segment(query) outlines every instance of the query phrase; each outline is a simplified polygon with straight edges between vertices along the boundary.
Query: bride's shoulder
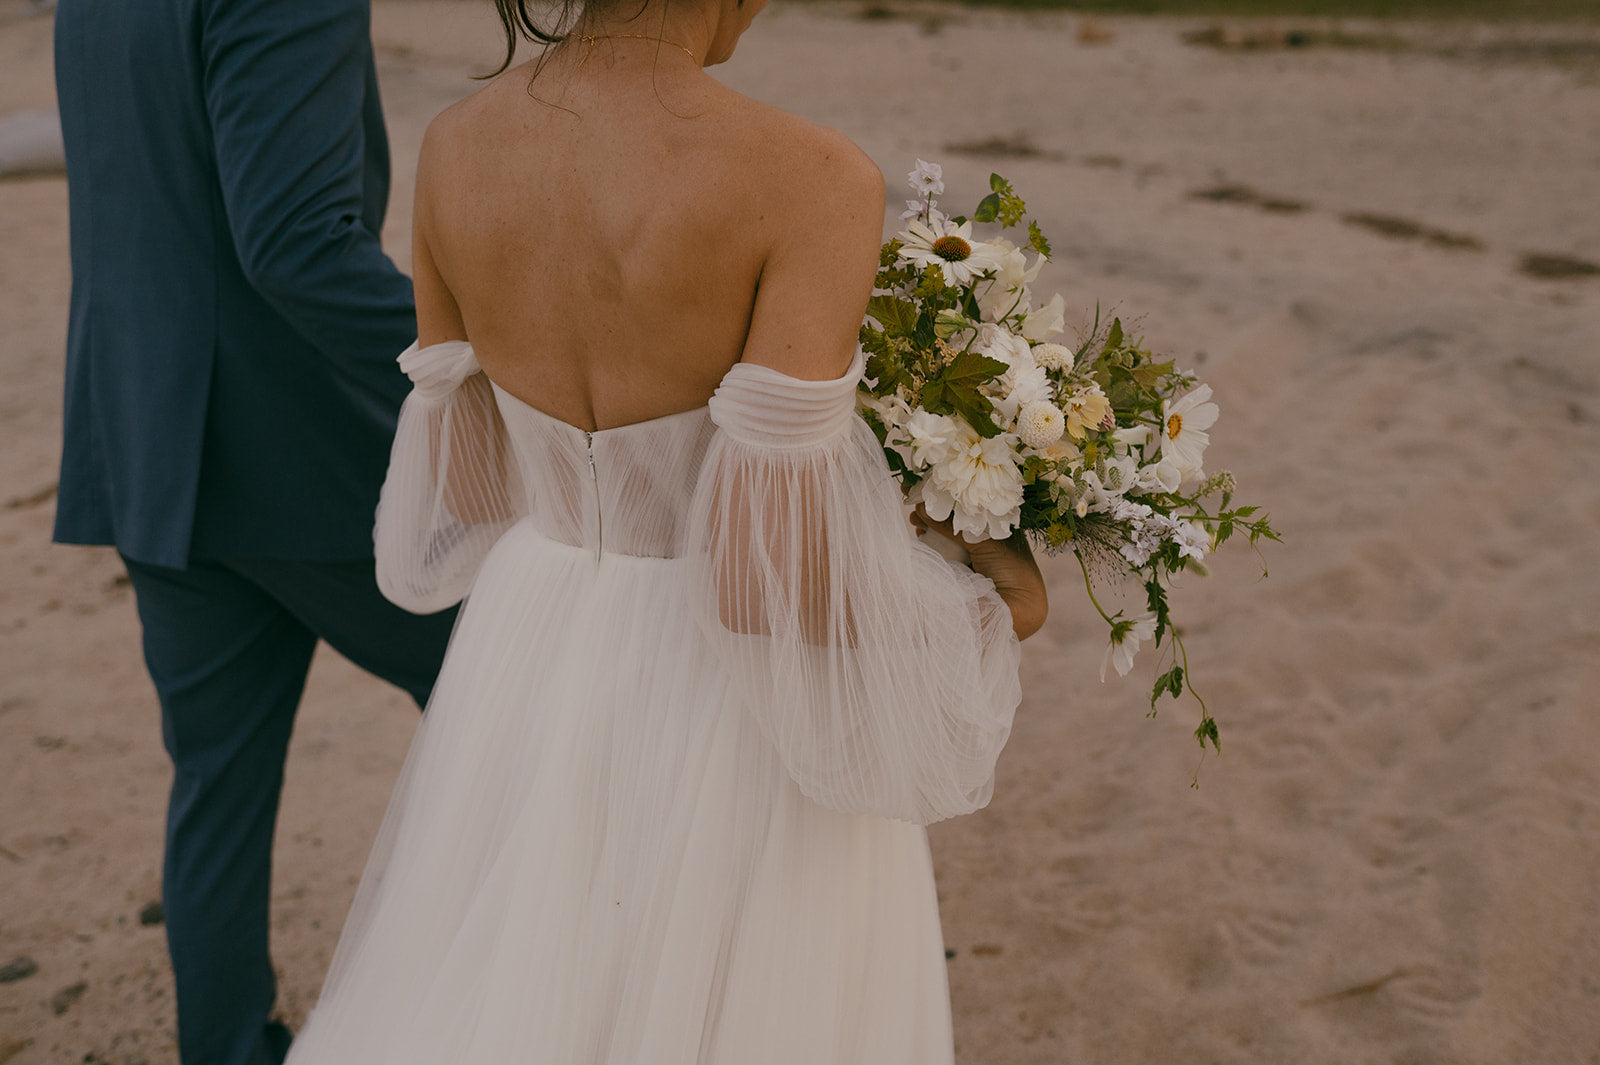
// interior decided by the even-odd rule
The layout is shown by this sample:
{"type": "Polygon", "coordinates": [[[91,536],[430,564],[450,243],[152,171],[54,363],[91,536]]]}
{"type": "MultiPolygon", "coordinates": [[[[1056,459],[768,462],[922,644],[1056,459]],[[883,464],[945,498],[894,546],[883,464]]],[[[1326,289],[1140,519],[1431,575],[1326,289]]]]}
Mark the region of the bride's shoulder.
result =
{"type": "Polygon", "coordinates": [[[885,185],[883,175],[871,158],[842,132],[730,91],[732,118],[728,130],[734,143],[729,146],[740,167],[763,178],[767,191],[804,207],[809,199],[827,202],[853,201],[882,213],[885,185]]]}

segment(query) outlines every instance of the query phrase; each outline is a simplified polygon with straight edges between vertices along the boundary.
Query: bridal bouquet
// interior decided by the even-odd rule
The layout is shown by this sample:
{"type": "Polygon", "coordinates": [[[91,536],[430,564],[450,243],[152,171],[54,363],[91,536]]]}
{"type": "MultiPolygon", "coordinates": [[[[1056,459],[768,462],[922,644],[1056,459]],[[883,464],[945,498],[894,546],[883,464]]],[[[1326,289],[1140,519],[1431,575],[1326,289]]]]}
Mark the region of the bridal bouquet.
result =
{"type": "Polygon", "coordinates": [[[1099,317],[1074,347],[1052,340],[1064,332],[1065,303],[1059,293],[1037,307],[1030,287],[1050,253],[1049,243],[1008,181],[996,174],[971,217],[948,217],[937,206],[943,187],[941,167],[918,159],[903,231],[883,246],[876,286],[860,335],[867,362],[858,400],[909,500],[969,539],[1003,539],[1019,531],[1049,551],[1072,550],[1081,565],[1090,602],[1111,628],[1102,668],[1125,676],[1146,641],[1160,649],[1169,636],[1170,667],[1157,678],[1150,702],[1189,691],[1202,707],[1197,740],[1221,750],[1217,725],[1190,684],[1186,651],[1170,617],[1167,594],[1172,578],[1183,569],[1205,574],[1205,557],[1239,532],[1256,541],[1279,538],[1257,506],[1233,506],[1234,479],[1226,470],[1208,474],[1202,462],[1218,412],[1209,387],[1127,335],[1119,318],[1103,326],[1099,317]],[[1146,611],[1108,614],[1096,597],[1091,572],[1102,578],[1132,579],[1144,588],[1146,611]],[[976,223],[1027,234],[1020,246],[998,233],[982,241],[973,234],[976,223]]]}

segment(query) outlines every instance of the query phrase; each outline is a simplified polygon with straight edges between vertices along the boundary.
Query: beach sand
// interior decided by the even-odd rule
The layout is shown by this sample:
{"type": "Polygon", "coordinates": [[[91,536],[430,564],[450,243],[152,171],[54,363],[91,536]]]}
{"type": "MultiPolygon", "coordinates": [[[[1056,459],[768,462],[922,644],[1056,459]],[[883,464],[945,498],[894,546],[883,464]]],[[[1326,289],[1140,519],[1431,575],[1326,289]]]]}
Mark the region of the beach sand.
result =
{"type": "MultiPolygon", "coordinates": [[[[744,92],[846,131],[888,174],[892,199],[917,156],[944,162],[952,207],[977,200],[992,169],[1012,178],[1055,241],[1056,259],[1037,287],[1065,292],[1075,324],[1099,303],[1206,377],[1222,408],[1207,466],[1231,469],[1288,540],[1257,557],[1241,543],[1218,556],[1212,580],[1184,579],[1173,597],[1199,687],[1222,726],[1223,755],[1199,761],[1193,705],[1169,702],[1147,719],[1150,654],[1124,682],[1097,680],[1104,639],[1070,557],[1047,560],[1054,614],[1025,652],[1025,700],[988,810],[931,829],[947,935],[959,1061],[966,1065],[1203,1063],[1575,1065],[1600,1061],[1600,696],[1600,277],[1583,272],[1600,254],[1600,28],[1384,26],[1408,44],[1242,50],[1184,43],[1201,22],[999,13],[958,8],[777,5],[762,16],[720,77],[744,92]]],[[[166,767],[131,594],[113,551],[50,546],[68,276],[65,181],[48,175],[0,182],[0,966],[26,956],[36,971],[0,984],[0,1063],[175,1063],[172,1002],[161,927],[140,920],[158,890],[166,767]]],[[[312,1003],[417,713],[399,694],[326,652],[318,657],[293,744],[279,830],[273,920],[283,1015],[297,1024],[312,1003]]],[[[497,29],[487,5],[384,0],[373,15],[397,178],[385,244],[406,262],[413,161],[426,121],[497,59],[497,29]]],[[[49,17],[0,4],[0,113],[53,107],[49,17]]]]}

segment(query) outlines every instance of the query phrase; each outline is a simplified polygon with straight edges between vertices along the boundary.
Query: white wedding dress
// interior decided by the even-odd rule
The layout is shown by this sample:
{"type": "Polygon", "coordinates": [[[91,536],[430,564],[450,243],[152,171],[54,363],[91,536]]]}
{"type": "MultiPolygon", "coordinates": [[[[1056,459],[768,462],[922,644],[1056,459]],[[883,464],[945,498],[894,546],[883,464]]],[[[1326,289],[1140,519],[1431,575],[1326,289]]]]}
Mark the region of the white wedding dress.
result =
{"type": "Polygon", "coordinates": [[[291,1049],[290,1065],[933,1065],[952,1061],[949,995],[925,823],[982,807],[1019,698],[1019,650],[1007,609],[989,580],[943,560],[913,536],[878,443],[853,406],[861,360],[839,381],[805,382],[753,364],[733,366],[706,407],[589,434],[530,407],[487,381],[466,342],[448,342],[401,356],[416,387],[404,406],[375,529],[380,584],[396,603],[427,612],[466,598],[445,664],[399,781],[317,1007],[291,1049]]]}

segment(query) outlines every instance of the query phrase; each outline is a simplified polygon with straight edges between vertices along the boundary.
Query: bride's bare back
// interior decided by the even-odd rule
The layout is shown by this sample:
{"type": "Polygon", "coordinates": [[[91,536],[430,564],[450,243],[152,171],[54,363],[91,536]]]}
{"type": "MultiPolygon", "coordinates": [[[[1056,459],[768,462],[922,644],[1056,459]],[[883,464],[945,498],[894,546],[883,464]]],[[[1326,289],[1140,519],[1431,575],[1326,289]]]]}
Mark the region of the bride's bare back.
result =
{"type": "Polygon", "coordinates": [[[842,135],[754,102],[722,86],[700,69],[699,59],[714,61],[736,3],[708,0],[666,23],[639,19],[612,29],[614,33],[648,33],[684,43],[695,55],[668,44],[621,36],[570,42],[550,53],[541,67],[526,63],[441,115],[429,129],[419,166],[414,255],[421,342],[469,338],[487,375],[518,398],[566,422],[591,430],[632,423],[702,405],[730,366],[742,358],[811,379],[837,376],[848,364],[874,272],[883,216],[883,181],[876,167],[842,135]]]}

